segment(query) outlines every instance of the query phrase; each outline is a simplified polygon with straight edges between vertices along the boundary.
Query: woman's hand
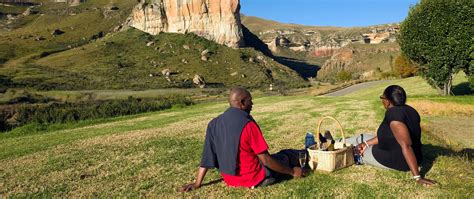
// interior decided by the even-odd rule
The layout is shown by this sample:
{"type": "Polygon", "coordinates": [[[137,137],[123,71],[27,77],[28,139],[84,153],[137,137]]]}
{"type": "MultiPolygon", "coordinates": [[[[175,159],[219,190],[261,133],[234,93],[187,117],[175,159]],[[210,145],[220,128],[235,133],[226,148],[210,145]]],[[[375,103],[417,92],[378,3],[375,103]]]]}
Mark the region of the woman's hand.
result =
{"type": "Polygon", "coordinates": [[[362,156],[363,156],[364,153],[367,147],[368,146],[364,143],[361,143],[357,145],[356,148],[356,152],[362,156]]]}
{"type": "Polygon", "coordinates": [[[416,181],[416,182],[421,185],[426,186],[430,186],[435,184],[437,183],[433,181],[428,179],[422,178],[421,178],[416,181]]]}

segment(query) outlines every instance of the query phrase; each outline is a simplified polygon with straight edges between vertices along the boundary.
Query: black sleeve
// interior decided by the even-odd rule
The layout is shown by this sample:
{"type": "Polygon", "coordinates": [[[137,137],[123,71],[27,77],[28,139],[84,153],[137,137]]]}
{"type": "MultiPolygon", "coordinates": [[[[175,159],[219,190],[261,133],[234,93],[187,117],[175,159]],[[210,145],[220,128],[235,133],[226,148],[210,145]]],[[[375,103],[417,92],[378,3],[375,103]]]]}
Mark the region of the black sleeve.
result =
{"type": "Polygon", "coordinates": [[[212,135],[210,129],[211,127],[212,129],[212,121],[208,126],[208,128],[206,134],[205,142],[203,150],[202,157],[200,165],[201,167],[210,169],[215,168],[219,168],[218,162],[217,160],[217,156],[215,152],[215,147],[213,141],[212,135]]]}
{"type": "Polygon", "coordinates": [[[389,123],[389,126],[392,121],[397,121],[405,123],[405,116],[403,112],[402,107],[393,107],[386,111],[385,117],[387,118],[388,125],[389,123]]]}

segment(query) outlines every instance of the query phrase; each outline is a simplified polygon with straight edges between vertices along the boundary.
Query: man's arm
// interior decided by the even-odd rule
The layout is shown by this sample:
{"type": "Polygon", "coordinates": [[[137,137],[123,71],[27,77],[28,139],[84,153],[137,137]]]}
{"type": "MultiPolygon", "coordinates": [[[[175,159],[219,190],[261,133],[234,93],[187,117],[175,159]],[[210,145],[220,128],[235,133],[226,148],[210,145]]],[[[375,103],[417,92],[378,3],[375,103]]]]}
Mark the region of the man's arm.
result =
{"type": "Polygon", "coordinates": [[[266,151],[257,155],[262,164],[266,166],[272,170],[280,173],[290,175],[294,177],[302,177],[305,175],[300,167],[296,167],[292,168],[285,166],[281,164],[277,161],[272,158],[268,152],[269,151],[266,151]]]}
{"type": "Polygon", "coordinates": [[[196,180],[194,183],[187,184],[183,186],[180,190],[182,192],[186,192],[194,190],[200,187],[201,186],[208,169],[203,167],[200,167],[198,170],[196,180]]]}

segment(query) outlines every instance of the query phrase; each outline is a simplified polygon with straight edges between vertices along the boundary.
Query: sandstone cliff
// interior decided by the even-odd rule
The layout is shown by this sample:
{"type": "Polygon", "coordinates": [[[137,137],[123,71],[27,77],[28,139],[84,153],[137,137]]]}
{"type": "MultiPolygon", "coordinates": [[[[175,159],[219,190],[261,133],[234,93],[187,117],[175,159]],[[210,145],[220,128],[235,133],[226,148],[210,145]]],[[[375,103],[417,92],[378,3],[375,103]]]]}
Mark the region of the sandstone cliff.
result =
{"type": "Polygon", "coordinates": [[[321,80],[329,80],[334,79],[337,74],[342,71],[345,71],[351,74],[354,79],[368,79],[375,78],[376,73],[388,72],[392,70],[393,59],[400,54],[399,46],[395,43],[385,43],[387,44],[369,45],[365,45],[361,44],[357,45],[349,45],[334,51],[334,54],[324,64],[318,72],[317,78],[321,80]]]}
{"type": "Polygon", "coordinates": [[[352,28],[336,27],[327,27],[307,26],[292,24],[285,24],[269,20],[262,19],[255,17],[247,16],[243,16],[242,19],[243,24],[256,34],[260,39],[266,43],[273,52],[278,53],[282,49],[288,49],[299,53],[304,52],[313,57],[331,57],[337,50],[350,44],[367,44],[394,43],[399,30],[399,24],[389,24],[366,27],[356,27],[352,28]]]}
{"type": "Polygon", "coordinates": [[[155,35],[161,32],[180,33],[192,32],[207,39],[235,48],[243,46],[243,42],[242,29],[240,19],[240,5],[239,0],[146,0],[142,0],[132,11],[131,17],[128,25],[149,33],[155,35]]]}

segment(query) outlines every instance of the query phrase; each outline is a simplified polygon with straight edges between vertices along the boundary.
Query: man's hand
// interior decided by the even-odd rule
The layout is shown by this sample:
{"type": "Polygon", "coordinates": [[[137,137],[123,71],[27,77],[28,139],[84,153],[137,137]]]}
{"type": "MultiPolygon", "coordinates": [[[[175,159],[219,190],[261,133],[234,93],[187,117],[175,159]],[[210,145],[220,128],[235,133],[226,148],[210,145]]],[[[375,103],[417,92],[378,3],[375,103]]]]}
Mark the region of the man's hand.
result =
{"type": "Polygon", "coordinates": [[[422,178],[421,178],[416,181],[416,182],[421,185],[425,186],[429,186],[434,185],[437,183],[433,181],[428,179],[422,178]]]}
{"type": "Polygon", "coordinates": [[[301,167],[293,167],[293,177],[296,178],[306,177],[308,174],[308,170],[300,168],[301,167]]]}
{"type": "Polygon", "coordinates": [[[198,186],[194,183],[189,183],[191,184],[187,184],[180,188],[179,191],[182,192],[187,192],[192,191],[200,187],[198,186]]]}

